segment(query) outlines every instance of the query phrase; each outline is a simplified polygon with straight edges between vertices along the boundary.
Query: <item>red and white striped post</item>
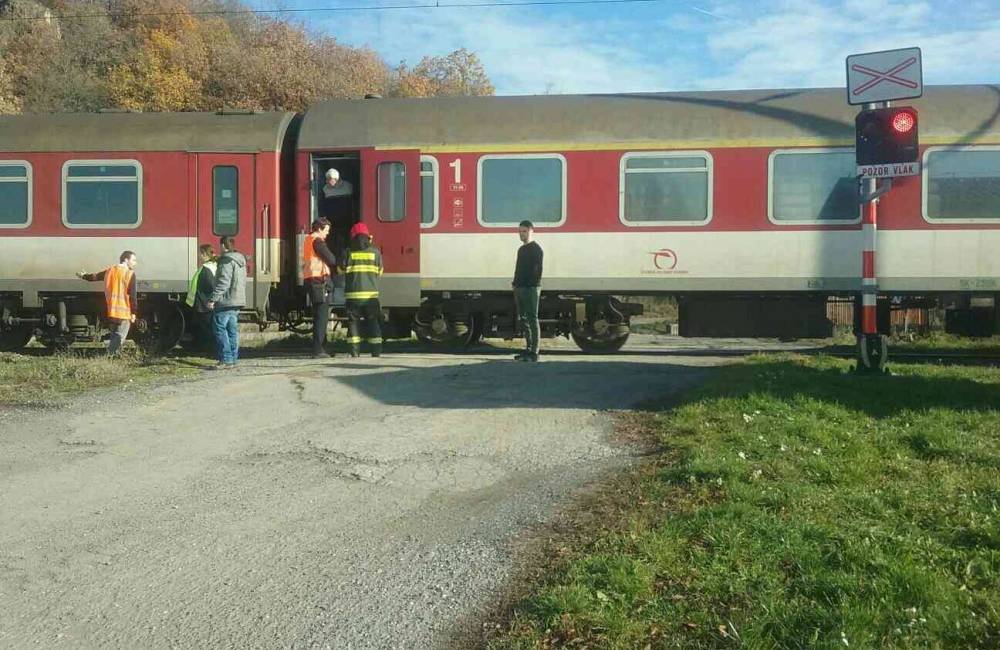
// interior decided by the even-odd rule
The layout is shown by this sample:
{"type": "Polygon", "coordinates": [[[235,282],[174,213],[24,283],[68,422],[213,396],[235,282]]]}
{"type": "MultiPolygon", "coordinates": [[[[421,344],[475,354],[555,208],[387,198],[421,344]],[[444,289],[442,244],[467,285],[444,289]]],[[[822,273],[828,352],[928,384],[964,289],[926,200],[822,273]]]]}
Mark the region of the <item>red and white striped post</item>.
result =
{"type": "MultiPolygon", "coordinates": [[[[866,178],[862,180],[861,190],[863,201],[861,208],[862,236],[861,267],[861,333],[858,337],[859,353],[858,371],[882,371],[887,357],[887,348],[885,340],[878,332],[877,313],[878,281],[876,273],[878,197],[877,192],[877,180],[873,178],[866,178]]],[[[877,108],[877,104],[865,105],[865,109],[877,108]]]]}
{"type": "MultiPolygon", "coordinates": [[[[875,265],[877,237],[877,211],[878,199],[874,198],[867,201],[862,207],[862,231],[863,239],[861,257],[862,281],[862,335],[877,335],[877,315],[876,311],[878,283],[875,271],[875,265]]],[[[877,180],[873,179],[864,179],[864,191],[868,197],[875,192],[877,180]]]]}

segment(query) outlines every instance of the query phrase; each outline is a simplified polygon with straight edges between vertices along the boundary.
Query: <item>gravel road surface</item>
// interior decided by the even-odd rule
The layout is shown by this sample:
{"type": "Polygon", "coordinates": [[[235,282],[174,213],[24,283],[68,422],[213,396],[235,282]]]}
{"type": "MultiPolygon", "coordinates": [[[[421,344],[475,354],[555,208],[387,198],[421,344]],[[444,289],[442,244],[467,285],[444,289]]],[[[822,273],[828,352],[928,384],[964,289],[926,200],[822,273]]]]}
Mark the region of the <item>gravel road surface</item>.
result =
{"type": "Polygon", "coordinates": [[[562,352],[535,364],[516,363],[497,353],[462,356],[420,353],[318,362],[289,358],[249,360],[236,372],[205,373],[201,378],[135,391],[101,392],[56,411],[0,413],[0,647],[436,648],[446,643],[460,620],[498,594],[517,567],[515,548],[540,523],[550,520],[582,487],[634,460],[635,451],[610,441],[612,411],[681,390],[703,379],[720,358],[686,355],[682,350],[670,355],[587,356],[562,352]]]}

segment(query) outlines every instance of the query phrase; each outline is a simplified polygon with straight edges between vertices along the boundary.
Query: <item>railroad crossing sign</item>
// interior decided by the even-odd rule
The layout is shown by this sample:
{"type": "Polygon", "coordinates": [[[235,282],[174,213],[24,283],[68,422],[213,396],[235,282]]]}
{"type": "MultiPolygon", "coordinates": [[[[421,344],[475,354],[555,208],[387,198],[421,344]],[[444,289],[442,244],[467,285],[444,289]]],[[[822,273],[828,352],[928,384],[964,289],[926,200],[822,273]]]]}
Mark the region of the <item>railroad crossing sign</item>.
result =
{"type": "Polygon", "coordinates": [[[921,170],[921,166],[919,162],[910,162],[906,163],[900,163],[869,165],[857,165],[857,175],[863,179],[873,178],[873,179],[920,175],[921,170]]]}
{"type": "Polygon", "coordinates": [[[922,72],[920,47],[900,49],[851,55],[846,58],[848,103],[853,105],[920,97],[922,93],[922,72]]]}

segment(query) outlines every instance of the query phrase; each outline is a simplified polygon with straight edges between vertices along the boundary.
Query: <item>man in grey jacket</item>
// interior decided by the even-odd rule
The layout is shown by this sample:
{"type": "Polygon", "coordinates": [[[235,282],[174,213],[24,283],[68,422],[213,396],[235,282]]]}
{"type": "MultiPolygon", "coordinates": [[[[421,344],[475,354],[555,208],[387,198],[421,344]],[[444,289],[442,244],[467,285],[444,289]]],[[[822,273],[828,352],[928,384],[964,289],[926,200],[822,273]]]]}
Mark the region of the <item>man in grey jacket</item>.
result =
{"type": "Polygon", "coordinates": [[[212,294],[207,306],[213,313],[212,321],[218,356],[217,368],[234,368],[239,356],[238,313],[246,304],[247,260],[243,254],[235,250],[235,243],[233,237],[225,236],[219,239],[223,252],[219,259],[212,294]]]}

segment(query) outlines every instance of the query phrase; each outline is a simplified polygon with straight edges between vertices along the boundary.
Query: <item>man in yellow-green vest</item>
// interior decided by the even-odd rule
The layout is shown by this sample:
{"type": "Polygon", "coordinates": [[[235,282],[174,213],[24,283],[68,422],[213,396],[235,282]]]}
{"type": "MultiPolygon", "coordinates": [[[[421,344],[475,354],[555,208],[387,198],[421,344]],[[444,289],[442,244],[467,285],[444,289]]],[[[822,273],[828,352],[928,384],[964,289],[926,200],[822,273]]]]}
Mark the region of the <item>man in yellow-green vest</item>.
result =
{"type": "Polygon", "coordinates": [[[212,245],[204,244],[199,247],[199,259],[200,265],[190,280],[185,304],[192,308],[195,317],[193,331],[194,340],[198,343],[198,347],[203,347],[212,351],[214,340],[211,323],[212,311],[207,306],[213,290],[217,265],[212,245]]]}
{"type": "Polygon", "coordinates": [[[361,320],[365,323],[365,342],[371,346],[371,353],[374,358],[380,356],[382,348],[381,327],[380,329],[381,311],[379,299],[378,282],[383,270],[381,252],[372,244],[370,234],[366,224],[356,223],[350,231],[350,244],[346,260],[345,279],[345,299],[349,318],[348,331],[349,352],[352,357],[359,357],[362,340],[361,333],[361,320]]]}

